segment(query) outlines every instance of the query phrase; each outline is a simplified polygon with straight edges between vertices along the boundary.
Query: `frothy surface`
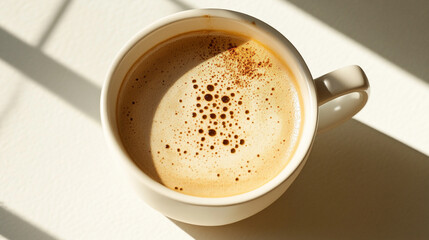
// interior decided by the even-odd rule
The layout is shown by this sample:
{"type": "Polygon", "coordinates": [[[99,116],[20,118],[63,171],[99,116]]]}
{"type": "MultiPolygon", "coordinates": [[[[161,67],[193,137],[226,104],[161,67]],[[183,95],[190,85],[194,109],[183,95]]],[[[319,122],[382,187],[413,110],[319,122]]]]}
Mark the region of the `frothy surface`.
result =
{"type": "Polygon", "coordinates": [[[142,170],[157,181],[178,192],[201,197],[224,197],[247,192],[255,189],[272,179],[285,167],[294,151],[298,140],[301,124],[300,100],[293,77],[287,67],[261,44],[251,39],[229,33],[213,31],[189,33],[172,38],[160,44],[139,60],[130,71],[121,89],[117,110],[119,131],[125,147],[131,157],[142,170]]]}

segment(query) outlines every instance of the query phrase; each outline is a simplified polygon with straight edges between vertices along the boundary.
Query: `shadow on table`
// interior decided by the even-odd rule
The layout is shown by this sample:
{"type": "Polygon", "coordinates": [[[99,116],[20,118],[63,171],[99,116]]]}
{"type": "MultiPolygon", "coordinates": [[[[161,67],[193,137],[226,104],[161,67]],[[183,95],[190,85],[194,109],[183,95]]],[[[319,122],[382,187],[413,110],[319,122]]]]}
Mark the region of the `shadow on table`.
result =
{"type": "Polygon", "coordinates": [[[39,48],[31,46],[0,27],[0,58],[15,68],[23,74],[34,80],[36,82],[60,97],[79,110],[98,122],[100,121],[99,112],[100,88],[87,79],[44,53],[39,48]]]}
{"type": "Polygon", "coordinates": [[[329,25],[331,27],[341,32],[360,43],[409,72],[428,83],[429,83],[429,68],[426,66],[429,61],[429,49],[428,45],[429,37],[428,25],[429,21],[429,1],[421,0],[402,1],[398,0],[388,1],[379,0],[369,1],[362,1],[356,0],[348,1],[338,0],[324,1],[302,0],[286,0],[291,3],[329,25]]]}
{"type": "Polygon", "coordinates": [[[53,240],[58,239],[45,232],[27,221],[16,215],[4,207],[0,206],[0,237],[3,237],[7,239],[14,240],[22,239],[43,240],[53,240]]]}
{"type": "Polygon", "coordinates": [[[183,10],[187,10],[195,8],[194,7],[180,0],[168,0],[173,3],[183,11],[183,10]]]}
{"type": "Polygon", "coordinates": [[[429,157],[355,120],[352,120],[338,127],[317,137],[308,162],[299,176],[286,193],[279,200],[262,212],[250,218],[234,224],[218,227],[203,227],[190,225],[174,221],[174,223],[196,239],[345,239],[429,239],[429,190],[429,157]]]}

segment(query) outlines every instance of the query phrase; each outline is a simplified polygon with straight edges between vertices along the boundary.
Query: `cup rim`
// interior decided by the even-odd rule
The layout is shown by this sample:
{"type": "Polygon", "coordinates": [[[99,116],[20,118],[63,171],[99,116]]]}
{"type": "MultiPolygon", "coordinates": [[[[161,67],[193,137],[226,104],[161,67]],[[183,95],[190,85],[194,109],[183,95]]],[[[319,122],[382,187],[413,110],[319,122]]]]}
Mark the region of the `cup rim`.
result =
{"type": "Polygon", "coordinates": [[[305,62],[300,54],[288,39],[275,29],[266,23],[252,16],[239,12],[226,9],[192,9],[166,16],[148,25],[133,36],[121,49],[116,56],[111,64],[102,88],[100,108],[101,122],[105,138],[111,150],[115,153],[112,157],[121,159],[114,160],[124,163],[126,169],[142,183],[153,191],[161,195],[174,200],[194,205],[207,206],[221,206],[234,205],[253,200],[262,196],[273,190],[290,177],[304,160],[308,154],[316,134],[318,113],[317,97],[311,74],[305,62]],[[203,197],[193,196],[177,192],[168,188],[145,174],[133,161],[121,146],[120,139],[115,138],[114,131],[109,119],[107,102],[109,90],[112,80],[112,76],[119,64],[127,54],[143,37],[164,26],[180,20],[188,19],[197,17],[215,17],[226,18],[234,20],[245,21],[249,23],[255,23],[269,34],[282,41],[287,49],[291,52],[296,61],[301,73],[305,78],[307,90],[310,94],[309,105],[312,109],[313,113],[309,123],[303,123],[305,126],[301,134],[301,138],[298,144],[305,146],[297,149],[288,163],[279,174],[268,182],[253,190],[245,193],[224,197],[203,197]],[[299,152],[299,149],[305,149],[299,152]]]}

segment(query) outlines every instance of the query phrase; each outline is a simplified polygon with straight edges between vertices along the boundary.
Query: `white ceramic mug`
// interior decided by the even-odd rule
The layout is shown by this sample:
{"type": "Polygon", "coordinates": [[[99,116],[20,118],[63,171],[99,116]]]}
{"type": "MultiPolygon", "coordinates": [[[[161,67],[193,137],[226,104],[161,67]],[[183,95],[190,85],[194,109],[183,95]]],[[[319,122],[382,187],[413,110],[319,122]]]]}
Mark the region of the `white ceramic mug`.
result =
{"type": "Polygon", "coordinates": [[[363,71],[357,66],[351,66],[340,69],[313,80],[305,62],[291,43],[280,33],[265,23],[248,15],[232,11],[219,9],[195,9],[174,14],[157,21],[144,29],[125,45],[114,61],[108,74],[102,90],[101,101],[101,116],[104,133],[108,143],[120,165],[124,167],[127,178],[147,204],[169,217],[187,223],[210,226],[229,224],[246,218],[253,215],[267,207],[282,195],[291,184],[302,169],[310,152],[315,135],[350,118],[362,108],[367,103],[369,84],[363,71]],[[180,34],[198,30],[221,30],[235,32],[260,41],[273,50],[288,64],[298,83],[303,101],[304,120],[302,135],[295,154],[285,168],[273,179],[259,188],[246,193],[228,197],[214,198],[198,197],[182,194],[172,190],[153,180],[137,167],[127,154],[119,136],[116,118],[116,107],[119,90],[125,76],[133,64],[147,51],[163,41],[180,34]]]}

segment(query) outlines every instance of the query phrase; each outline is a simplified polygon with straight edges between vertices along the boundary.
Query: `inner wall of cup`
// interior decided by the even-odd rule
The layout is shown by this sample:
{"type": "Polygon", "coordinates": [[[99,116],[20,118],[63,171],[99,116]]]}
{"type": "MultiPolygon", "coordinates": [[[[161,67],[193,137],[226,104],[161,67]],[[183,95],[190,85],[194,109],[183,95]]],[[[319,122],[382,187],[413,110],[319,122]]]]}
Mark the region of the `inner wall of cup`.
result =
{"type": "Polygon", "coordinates": [[[304,157],[311,143],[314,133],[316,123],[317,107],[314,100],[316,96],[310,85],[311,78],[305,64],[291,44],[279,33],[265,24],[254,19],[235,19],[203,15],[205,16],[201,16],[178,20],[141,34],[135,37],[140,38],[132,45],[118,64],[112,75],[110,88],[108,94],[107,107],[109,122],[112,128],[113,134],[119,146],[126,155],[126,151],[122,144],[117,130],[116,111],[117,98],[122,82],[131,66],[146,52],[161,42],[177,35],[189,32],[201,30],[222,30],[237,33],[259,41],[269,48],[285,60],[296,79],[300,89],[303,102],[303,107],[302,111],[304,116],[303,123],[303,129],[297,150],[294,156],[281,174],[274,179],[279,178],[271,185],[274,186],[289,176],[299,164],[304,157]]]}

